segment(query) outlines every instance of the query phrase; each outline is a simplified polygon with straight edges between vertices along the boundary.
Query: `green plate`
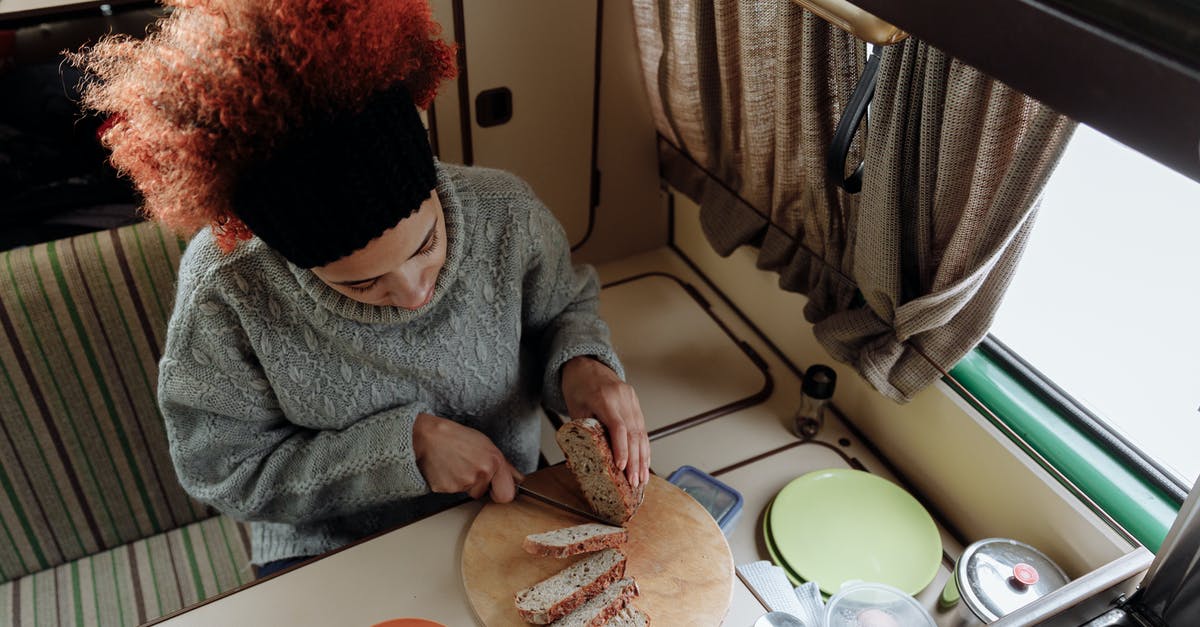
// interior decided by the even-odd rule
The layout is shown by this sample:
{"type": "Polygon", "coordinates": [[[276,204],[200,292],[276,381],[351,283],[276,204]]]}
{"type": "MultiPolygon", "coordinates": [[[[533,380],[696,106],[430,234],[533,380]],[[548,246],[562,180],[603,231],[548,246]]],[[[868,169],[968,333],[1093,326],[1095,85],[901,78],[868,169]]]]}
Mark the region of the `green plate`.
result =
{"type": "Polygon", "coordinates": [[[764,543],[770,556],[775,564],[781,567],[789,580],[794,586],[800,586],[805,582],[797,575],[796,575],[781,557],[777,548],[774,543],[770,528],[770,518],[773,501],[768,504],[765,514],[763,517],[763,529],[764,543]]]}
{"type": "Polygon", "coordinates": [[[822,592],[834,595],[847,580],[858,580],[888,584],[915,596],[932,581],[941,562],[942,546],[937,528],[927,511],[908,493],[891,482],[866,472],[847,469],[829,469],[809,473],[792,481],[776,496],[765,519],[768,550],[774,542],[773,556],[802,580],[817,582],[822,592]]]}

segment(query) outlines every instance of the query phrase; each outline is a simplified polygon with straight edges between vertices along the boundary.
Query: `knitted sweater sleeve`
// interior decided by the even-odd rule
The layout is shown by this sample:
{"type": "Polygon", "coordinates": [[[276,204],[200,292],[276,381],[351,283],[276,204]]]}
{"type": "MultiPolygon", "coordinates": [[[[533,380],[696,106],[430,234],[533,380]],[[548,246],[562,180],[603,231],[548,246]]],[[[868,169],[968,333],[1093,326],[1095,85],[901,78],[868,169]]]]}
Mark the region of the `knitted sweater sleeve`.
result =
{"type": "Polygon", "coordinates": [[[611,345],[608,327],[598,315],[599,283],[595,270],[589,265],[574,266],[571,261],[570,250],[563,228],[547,207],[534,197],[530,209],[529,250],[523,289],[523,314],[525,329],[536,337],[545,365],[542,392],[543,403],[555,412],[567,414],[561,387],[561,367],[575,356],[591,356],[606,364],[624,380],[624,370],[611,345]]]}
{"type": "Polygon", "coordinates": [[[412,453],[412,428],[418,409],[412,406],[397,406],[366,417],[341,430],[315,430],[295,425],[285,416],[231,309],[215,299],[193,298],[174,313],[160,367],[158,399],[165,420],[170,452],[181,484],[190,495],[236,518],[302,525],[350,513],[381,503],[430,492],[412,453]]]}

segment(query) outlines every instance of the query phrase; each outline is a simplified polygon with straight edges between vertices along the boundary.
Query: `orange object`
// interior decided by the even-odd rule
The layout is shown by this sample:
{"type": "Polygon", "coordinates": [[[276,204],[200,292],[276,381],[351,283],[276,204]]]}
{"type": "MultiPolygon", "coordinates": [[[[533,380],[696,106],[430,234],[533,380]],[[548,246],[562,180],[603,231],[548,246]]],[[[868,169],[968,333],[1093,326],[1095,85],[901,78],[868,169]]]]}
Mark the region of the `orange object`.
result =
{"type": "Polygon", "coordinates": [[[372,627],[447,627],[441,623],[430,620],[418,618],[396,618],[374,624],[372,627]]]}

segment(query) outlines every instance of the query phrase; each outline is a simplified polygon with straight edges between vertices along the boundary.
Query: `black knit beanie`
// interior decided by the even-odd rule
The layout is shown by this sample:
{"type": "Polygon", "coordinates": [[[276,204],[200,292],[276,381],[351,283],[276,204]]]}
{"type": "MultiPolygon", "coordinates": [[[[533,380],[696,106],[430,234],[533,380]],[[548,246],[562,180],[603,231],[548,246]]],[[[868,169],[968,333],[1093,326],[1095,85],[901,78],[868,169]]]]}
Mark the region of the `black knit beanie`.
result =
{"type": "Polygon", "coordinates": [[[426,132],[409,94],[401,84],[373,95],[360,112],[344,112],[314,121],[294,131],[279,144],[270,158],[245,169],[235,181],[232,198],[233,211],[255,235],[298,267],[307,268],[322,266],[355,252],[417,210],[436,186],[436,171],[426,132]]]}

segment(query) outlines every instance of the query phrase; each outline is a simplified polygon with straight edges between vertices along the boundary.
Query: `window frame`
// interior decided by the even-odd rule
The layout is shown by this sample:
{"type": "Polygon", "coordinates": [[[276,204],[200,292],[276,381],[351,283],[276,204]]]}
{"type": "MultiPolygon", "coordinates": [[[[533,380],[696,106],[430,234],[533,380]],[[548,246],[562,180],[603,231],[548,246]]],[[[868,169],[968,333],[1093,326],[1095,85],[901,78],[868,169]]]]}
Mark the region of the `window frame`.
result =
{"type": "MultiPolygon", "coordinates": [[[[1169,0],[1150,0],[1137,6],[1116,2],[1084,3],[1077,0],[996,0],[984,3],[934,0],[916,4],[899,0],[850,0],[854,5],[889,22],[1082,123],[1088,125],[1196,181],[1200,181],[1200,119],[1195,114],[1195,103],[1200,101],[1200,57],[1179,50],[1191,51],[1189,35],[1200,28],[1200,10],[1176,6],[1169,0]],[[1014,33],[1019,33],[1020,45],[1014,46],[1014,33]]],[[[952,368],[946,383],[1094,510],[1157,552],[1180,507],[1178,482],[992,336],[952,368]]]]}
{"type": "Polygon", "coordinates": [[[950,370],[945,380],[957,393],[1034,460],[1062,482],[1098,514],[1102,514],[1152,551],[1158,551],[1187,494],[1187,488],[1144,454],[1083,407],[995,337],[988,335],[977,347],[950,370]]]}

